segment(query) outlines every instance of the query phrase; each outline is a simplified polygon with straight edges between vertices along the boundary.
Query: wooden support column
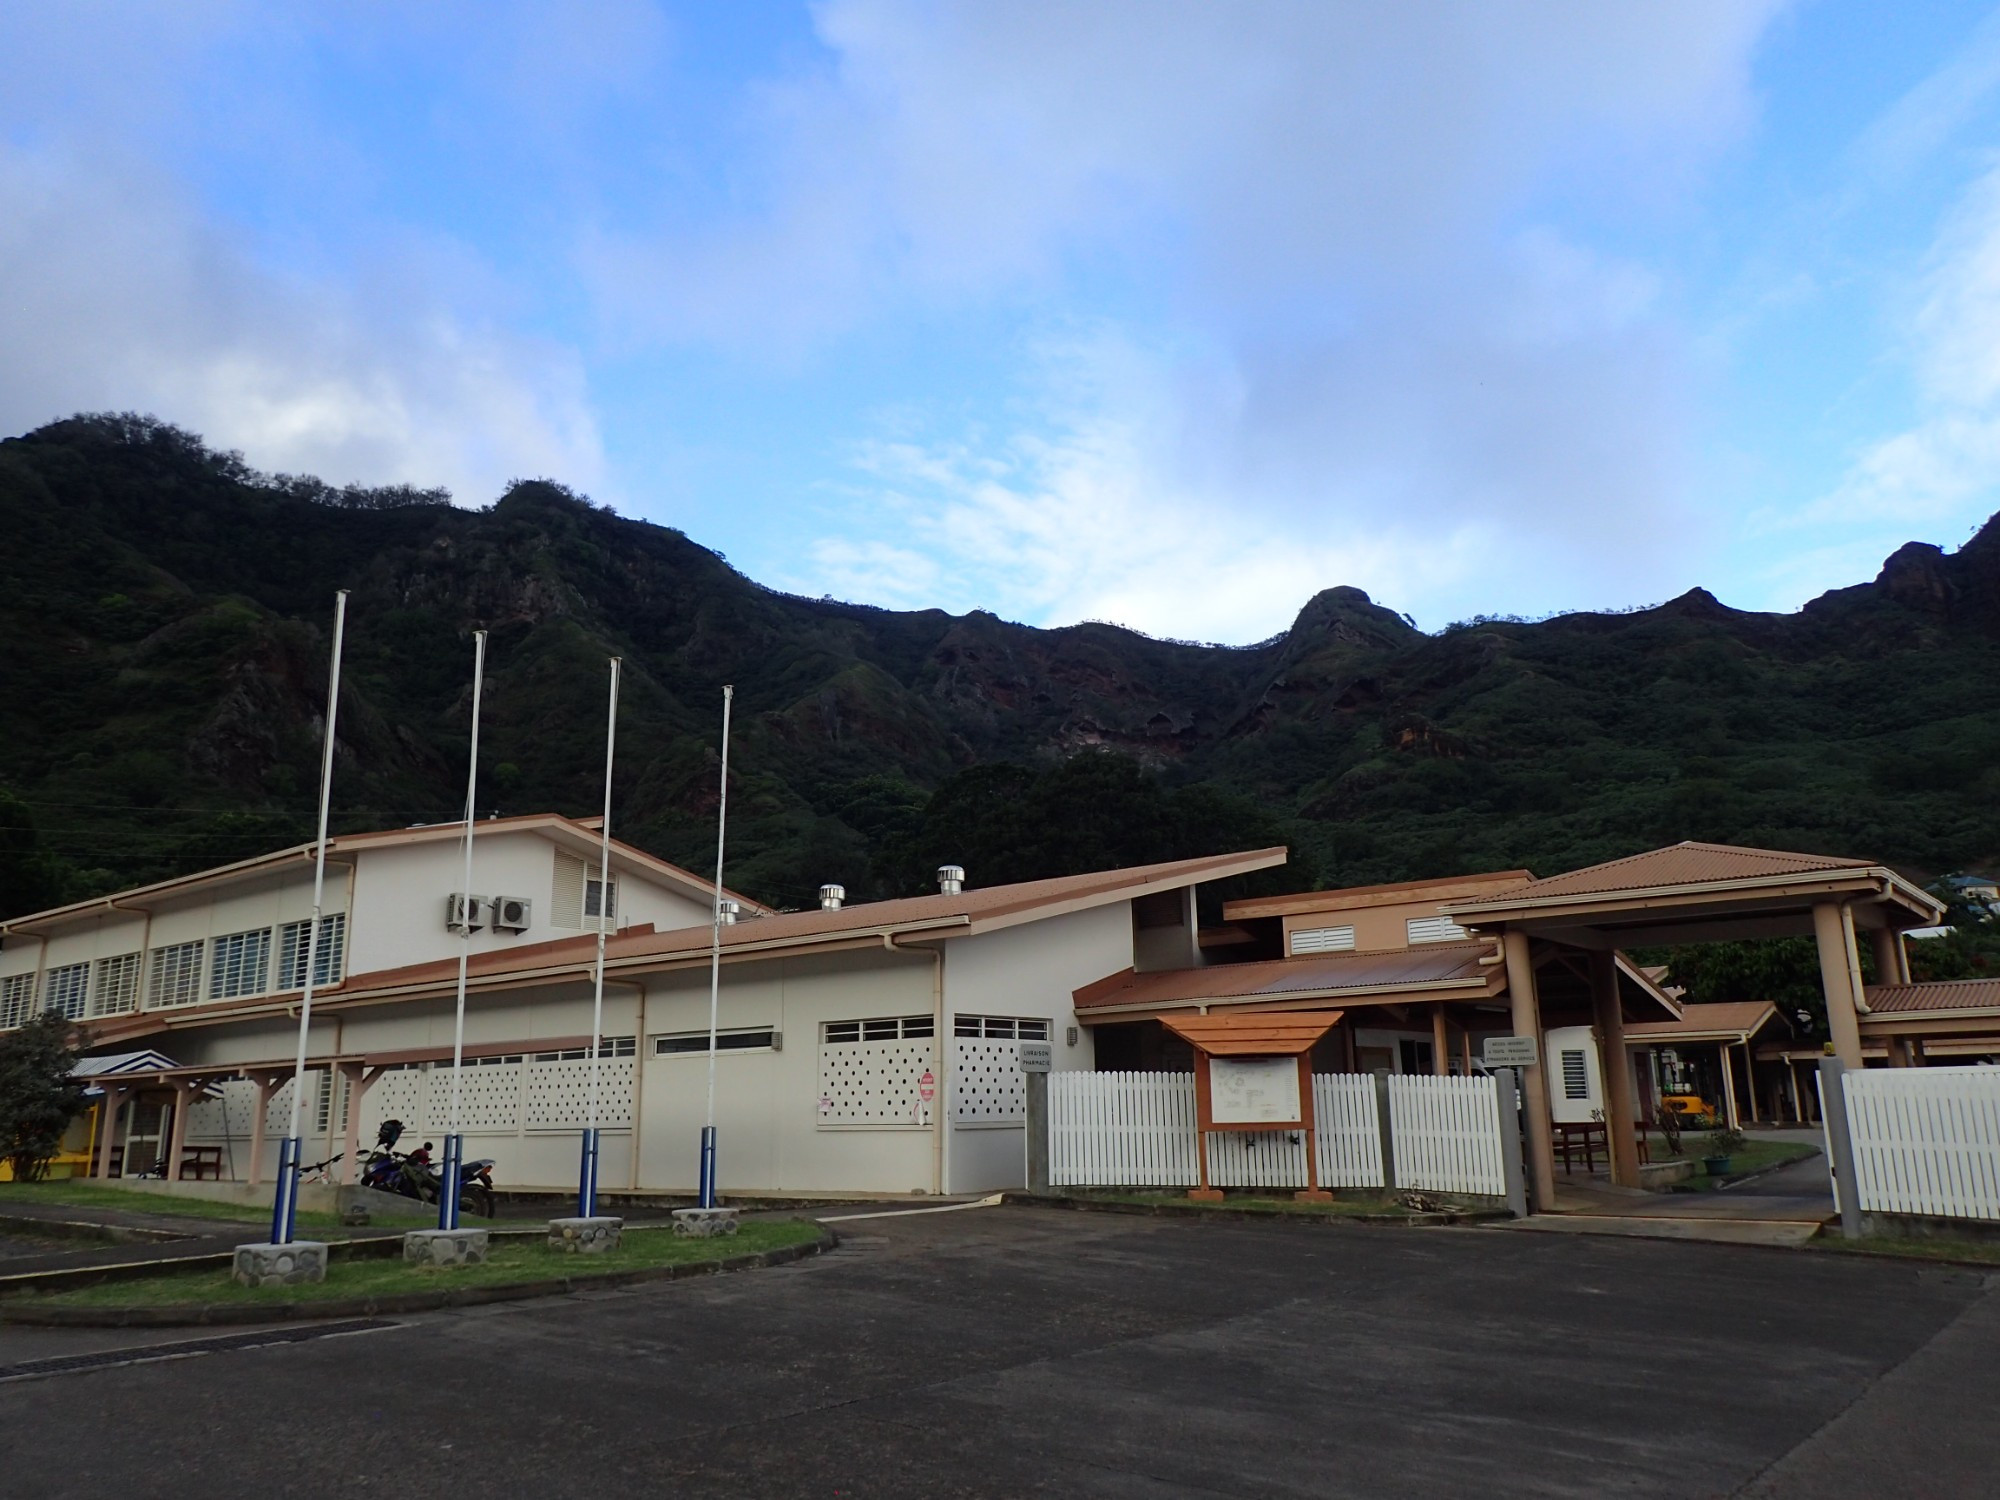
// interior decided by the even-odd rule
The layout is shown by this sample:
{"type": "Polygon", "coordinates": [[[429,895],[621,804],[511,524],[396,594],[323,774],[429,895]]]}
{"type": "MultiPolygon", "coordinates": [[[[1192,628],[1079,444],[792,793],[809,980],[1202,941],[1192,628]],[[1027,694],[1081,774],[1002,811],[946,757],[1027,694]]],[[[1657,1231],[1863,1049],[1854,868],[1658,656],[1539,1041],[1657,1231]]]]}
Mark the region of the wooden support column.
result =
{"type": "Polygon", "coordinates": [[[1450,1075],[1449,1036],[1444,1002],[1434,1004],[1432,1019],[1434,1076],[1446,1076],[1450,1075]]]}
{"type": "Polygon", "coordinates": [[[172,1105],[173,1117],[167,1147],[164,1179],[174,1183],[180,1180],[181,1159],[185,1143],[188,1108],[200,1088],[200,1084],[177,1079],[172,1086],[172,1105]]]}
{"type": "Polygon", "coordinates": [[[1859,1070],[1864,1066],[1858,1027],[1858,997],[1852,976],[1857,966],[1852,940],[1852,930],[1842,903],[1827,900],[1813,905],[1814,932],[1834,1054],[1848,1069],[1859,1070]]]}
{"type": "Polygon", "coordinates": [[[1888,1065],[1897,1068],[1911,1066],[1912,1062],[1908,1037],[1890,1036],[1885,1039],[1888,1065]]]}
{"type": "Polygon", "coordinates": [[[1637,1139],[1638,1118],[1630,1053],[1627,1049],[1615,954],[1608,950],[1593,950],[1587,955],[1595,1026],[1600,1044],[1605,1081],[1606,1128],[1612,1183],[1622,1186],[1639,1187],[1640,1179],[1637,1139]]]}
{"type": "Polygon", "coordinates": [[[115,1086],[105,1081],[100,1130],[94,1176],[108,1180],[119,1119],[134,1090],[126,1086],[115,1086]]]}
{"type": "Polygon", "coordinates": [[[1529,1185],[1532,1211],[1549,1212],[1555,1207],[1555,1180],[1550,1108],[1542,1056],[1545,1043],[1540,1018],[1538,994],[1528,934],[1510,928],[1502,936],[1502,944],[1507,974],[1513,1034],[1535,1039],[1537,1061],[1522,1070],[1522,1086],[1528,1126],[1529,1185]]]}
{"type": "Polygon", "coordinates": [[[1725,1125],[1732,1130],[1739,1129],[1740,1121],[1729,1044],[1719,1044],[1718,1055],[1721,1067],[1725,1107],[1725,1125]]]}
{"type": "Polygon", "coordinates": [[[1806,1122],[1798,1081],[1796,1062],[1788,1058],[1785,1062],[1785,1068],[1794,1123],[1802,1124],[1806,1122]]]}
{"type": "Polygon", "coordinates": [[[1877,982],[1881,984],[1906,984],[1910,982],[1906,948],[1901,933],[1892,928],[1885,927],[1873,930],[1871,937],[1877,973],[1877,982]]]}

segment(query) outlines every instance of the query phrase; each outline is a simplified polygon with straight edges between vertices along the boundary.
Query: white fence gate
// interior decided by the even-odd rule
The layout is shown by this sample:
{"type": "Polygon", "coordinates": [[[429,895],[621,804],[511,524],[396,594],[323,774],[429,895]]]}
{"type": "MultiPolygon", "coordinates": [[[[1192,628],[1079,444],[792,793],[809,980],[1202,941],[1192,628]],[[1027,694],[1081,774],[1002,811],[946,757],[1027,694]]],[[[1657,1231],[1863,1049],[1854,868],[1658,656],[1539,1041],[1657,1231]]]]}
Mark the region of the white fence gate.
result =
{"type": "Polygon", "coordinates": [[[1193,1186],[1198,1182],[1194,1145],[1196,1116],[1193,1074],[1059,1071],[1049,1074],[1050,1178],[1052,1185],[1133,1186],[1193,1186]]]}
{"type": "MultiPolygon", "coordinates": [[[[1049,1076],[1050,1182],[1055,1186],[1190,1187],[1198,1182],[1194,1077],[1184,1073],[1056,1072],[1049,1076]]],[[[1410,1076],[1389,1079],[1396,1186],[1477,1195],[1504,1196],[1495,1085],[1493,1079],[1410,1076]]],[[[1322,1187],[1383,1187],[1384,1157],[1374,1077],[1336,1074],[1313,1077],[1318,1175],[1322,1187]]],[[[1210,1183],[1219,1187],[1303,1188],[1306,1183],[1306,1144],[1300,1131],[1211,1132],[1207,1138],[1210,1183]]]]}
{"type": "Polygon", "coordinates": [[[1926,1067],[1846,1072],[1843,1077],[1860,1207],[1869,1212],[2000,1220],[2000,1069],[1985,1067],[1926,1067]]]}
{"type": "Polygon", "coordinates": [[[1496,1080],[1490,1076],[1452,1077],[1392,1074],[1387,1081],[1390,1101],[1393,1161],[1397,1187],[1475,1195],[1504,1196],[1506,1191],[1499,1130],[1496,1080]]]}
{"type": "Polygon", "coordinates": [[[1379,1113],[1372,1075],[1314,1075],[1313,1086],[1319,1154],[1319,1179],[1322,1187],[1379,1187],[1385,1185],[1379,1113]]]}

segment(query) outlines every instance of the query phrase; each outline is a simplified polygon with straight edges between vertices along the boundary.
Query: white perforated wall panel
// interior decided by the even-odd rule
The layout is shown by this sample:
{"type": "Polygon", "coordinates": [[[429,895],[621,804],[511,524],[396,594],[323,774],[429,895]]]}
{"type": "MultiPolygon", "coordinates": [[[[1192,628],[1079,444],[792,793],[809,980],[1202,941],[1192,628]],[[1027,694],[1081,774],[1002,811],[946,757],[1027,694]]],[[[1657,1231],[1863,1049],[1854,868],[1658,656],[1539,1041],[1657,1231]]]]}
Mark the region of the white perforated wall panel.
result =
{"type": "MultiPolygon", "coordinates": [[[[523,1063],[468,1065],[461,1069],[459,1124],[461,1131],[518,1131],[521,1123],[523,1063]]],[[[434,1066],[427,1075],[424,1098],[424,1127],[427,1132],[445,1131],[449,1125],[453,1069],[448,1065],[434,1066]]]]}
{"type": "Polygon", "coordinates": [[[389,1119],[398,1119],[410,1132],[422,1132],[430,1127],[422,1118],[421,1088],[425,1073],[415,1069],[398,1069],[381,1074],[371,1086],[364,1099],[361,1124],[361,1144],[365,1151],[375,1140],[382,1122],[389,1119]]]}
{"type": "MultiPolygon", "coordinates": [[[[526,1129],[575,1129],[587,1125],[590,1062],[586,1059],[528,1063],[526,1129]]],[[[600,1062],[598,1124],[601,1129],[629,1129],[633,1114],[634,1059],[628,1058],[602,1058],[600,1062]]]]}
{"type": "Polygon", "coordinates": [[[932,1074],[932,1088],[936,1087],[933,1039],[926,1038],[821,1044],[820,1065],[819,1125],[823,1128],[862,1127],[927,1127],[932,1123],[934,1102],[921,1099],[923,1075],[932,1074]]]}
{"type": "Polygon", "coordinates": [[[1025,1092],[1019,1067],[1018,1042],[1012,1040],[954,1037],[953,1042],[953,1072],[952,1119],[958,1127],[1017,1126],[1025,1122],[1025,1092]]]}

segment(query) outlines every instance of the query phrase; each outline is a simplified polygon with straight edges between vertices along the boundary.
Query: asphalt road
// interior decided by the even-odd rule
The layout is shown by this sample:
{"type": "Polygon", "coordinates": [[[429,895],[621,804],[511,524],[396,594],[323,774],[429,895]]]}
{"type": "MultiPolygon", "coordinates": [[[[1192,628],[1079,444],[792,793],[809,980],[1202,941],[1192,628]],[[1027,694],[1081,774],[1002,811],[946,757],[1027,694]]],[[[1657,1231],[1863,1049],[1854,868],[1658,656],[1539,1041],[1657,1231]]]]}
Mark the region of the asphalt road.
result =
{"type": "MultiPolygon", "coordinates": [[[[1157,1220],[1015,1207],[853,1222],[834,1255],[774,1270],[427,1317],[382,1331],[0,1384],[0,1489],[8,1498],[398,1494],[727,1496],[1709,1496],[1991,1496],[2000,1486],[2000,1279],[1986,1273],[1786,1251],[1516,1233],[1157,1220]]],[[[29,1351],[0,1328],[0,1366],[29,1351]]]]}

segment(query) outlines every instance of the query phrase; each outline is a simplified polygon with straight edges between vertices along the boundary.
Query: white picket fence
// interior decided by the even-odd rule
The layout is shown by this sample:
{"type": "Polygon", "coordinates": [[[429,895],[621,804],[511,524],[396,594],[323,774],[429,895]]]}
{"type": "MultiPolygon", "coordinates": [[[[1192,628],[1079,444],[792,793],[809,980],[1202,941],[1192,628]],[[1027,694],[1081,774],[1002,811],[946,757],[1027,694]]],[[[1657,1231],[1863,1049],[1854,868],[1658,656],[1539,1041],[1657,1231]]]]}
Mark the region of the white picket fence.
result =
{"type": "MultiPolygon", "coordinates": [[[[1056,1072],[1049,1079],[1050,1181],[1057,1186],[1186,1187],[1197,1184],[1194,1078],[1186,1073],[1056,1072]]],[[[1480,1195],[1504,1196],[1493,1079],[1414,1076],[1389,1080],[1397,1186],[1480,1195]]],[[[1363,1075],[1316,1075],[1313,1080],[1319,1181],[1325,1188],[1384,1186],[1383,1153],[1374,1079],[1363,1075]]],[[[1304,1188],[1306,1181],[1305,1143],[1301,1131],[1211,1132],[1207,1138],[1210,1182],[1219,1187],[1304,1188]]]]}
{"type": "Polygon", "coordinates": [[[1850,1071],[1843,1078],[1862,1211],[2000,1221],[2000,1069],[1988,1067],[1927,1067],[1850,1071]]]}
{"type": "Polygon", "coordinates": [[[1492,1076],[1449,1077],[1393,1075],[1388,1078],[1394,1168],[1396,1187],[1502,1197],[1506,1192],[1498,1121],[1496,1080],[1492,1076]]]}
{"type": "Polygon", "coordinates": [[[1313,1086],[1319,1154],[1319,1174],[1322,1187],[1378,1187],[1385,1184],[1379,1114],[1372,1075],[1314,1075],[1313,1086]]]}

